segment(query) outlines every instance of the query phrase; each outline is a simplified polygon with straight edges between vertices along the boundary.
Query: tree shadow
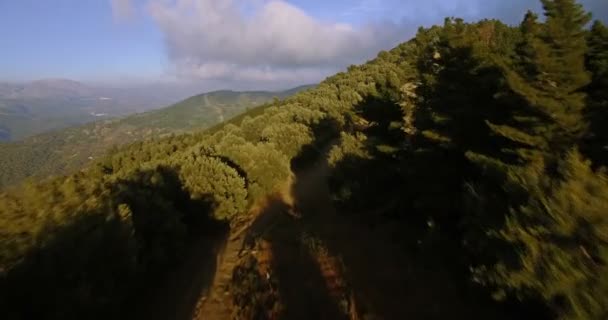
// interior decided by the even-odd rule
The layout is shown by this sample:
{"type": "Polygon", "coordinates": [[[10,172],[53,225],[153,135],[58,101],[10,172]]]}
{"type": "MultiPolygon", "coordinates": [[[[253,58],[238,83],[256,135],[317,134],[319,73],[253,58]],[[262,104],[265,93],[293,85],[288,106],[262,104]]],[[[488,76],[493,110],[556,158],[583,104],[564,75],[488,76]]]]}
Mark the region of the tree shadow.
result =
{"type": "Polygon", "coordinates": [[[293,172],[300,170],[302,168],[306,168],[316,161],[320,157],[325,155],[329,147],[335,145],[340,135],[340,126],[335,119],[325,118],[310,126],[313,139],[312,143],[303,146],[298,154],[291,161],[290,165],[293,172]]]}
{"type": "MultiPolygon", "coordinates": [[[[228,222],[216,220],[211,216],[216,206],[210,195],[194,200],[185,190],[176,171],[166,167],[160,167],[155,170],[154,174],[160,173],[162,177],[162,189],[155,185],[152,192],[143,194],[148,195],[155,194],[163,199],[168,199],[174,211],[180,213],[180,220],[186,228],[186,234],[180,247],[173,248],[178,255],[170,259],[170,264],[163,268],[163,272],[154,272],[155,276],[150,276],[136,289],[140,294],[135,295],[132,300],[126,302],[120,315],[130,314],[129,318],[138,319],[165,319],[190,320],[195,313],[199,300],[211,286],[216,273],[217,263],[217,257],[222,254],[228,240],[230,230],[228,222]]],[[[147,197],[138,197],[125,201],[136,208],[140,205],[143,213],[158,210],[158,205],[153,203],[151,207],[147,197]]],[[[143,190],[148,187],[144,178],[144,184],[137,180],[132,188],[143,190]]],[[[156,230],[150,234],[149,238],[162,241],[163,235],[156,230]]],[[[158,225],[159,221],[153,221],[149,221],[140,223],[140,229],[144,229],[146,224],[158,225]]]]}
{"type": "MultiPolygon", "coordinates": [[[[437,319],[454,318],[458,319],[507,318],[501,309],[483,294],[469,289],[458,273],[453,270],[456,261],[450,261],[457,253],[456,246],[450,246],[436,238],[437,234],[417,217],[404,216],[402,200],[390,201],[391,196],[386,195],[390,188],[378,184],[377,180],[369,179],[365,195],[357,194],[352,196],[360,201],[354,206],[335,206],[327,182],[333,169],[322,161],[298,174],[293,189],[294,198],[303,218],[298,221],[304,231],[322,243],[332,255],[340,258],[343,263],[349,291],[354,300],[350,302],[358,316],[382,319],[437,319]],[[382,194],[377,202],[372,200],[376,194],[382,194]],[[373,204],[366,204],[364,199],[370,199],[373,204]],[[375,188],[376,193],[370,192],[375,188]]],[[[369,171],[361,170],[362,166],[356,166],[359,175],[365,175],[369,171]]],[[[357,163],[357,159],[352,158],[347,160],[350,164],[357,163]]],[[[358,159],[362,165],[369,160],[358,159]]]]}
{"type": "MultiPolygon", "coordinates": [[[[464,156],[464,151],[491,149],[487,141],[469,140],[488,132],[483,120],[485,113],[481,112],[479,119],[467,119],[465,110],[458,110],[455,106],[462,103],[467,108],[476,108],[492,100],[491,94],[478,100],[473,93],[483,89],[489,91],[494,84],[487,79],[496,76],[496,69],[479,69],[467,48],[453,51],[453,56],[443,57],[451,60],[450,67],[438,75],[439,84],[434,89],[435,100],[426,101],[431,112],[444,114],[453,124],[436,127],[444,134],[458,137],[452,144],[430,139],[420,131],[413,139],[407,139],[398,124],[403,121],[403,110],[393,96],[380,94],[366,97],[355,108],[355,113],[363,120],[351,130],[362,132],[368,137],[363,144],[367,157],[347,155],[337,163],[327,164],[327,147],[317,154],[316,161],[306,161],[293,168],[296,176],[291,194],[302,219],[293,221],[299,225],[300,231],[318,240],[332,255],[341,258],[350,293],[355,298],[351,302],[358,316],[385,319],[483,319],[487,318],[504,319],[533,314],[517,305],[496,303],[488,292],[471,281],[470,258],[462,246],[463,186],[472,169],[464,156]],[[449,131],[455,123],[458,132],[449,131]]],[[[432,125],[420,123],[421,128],[432,125]]]]}
{"type": "MultiPolygon", "coordinates": [[[[265,242],[267,251],[263,254],[267,256],[266,267],[261,275],[262,281],[268,281],[270,285],[255,287],[264,290],[271,290],[275,296],[278,304],[274,313],[268,308],[263,313],[263,317],[259,312],[247,317],[259,319],[346,319],[346,314],[342,311],[333,297],[329,293],[326,280],[323,276],[318,263],[303,241],[304,236],[303,227],[298,219],[287,213],[293,208],[278,197],[272,197],[248,231],[246,245],[251,250],[261,250],[255,245],[261,242],[265,242]]],[[[263,292],[246,292],[248,297],[269,295],[263,292]]],[[[246,305],[240,307],[237,301],[237,308],[259,309],[259,306],[246,305]]],[[[249,285],[240,282],[240,286],[249,285]]],[[[248,301],[249,305],[257,301],[248,301]]]]}
{"type": "Polygon", "coordinates": [[[608,80],[602,79],[597,79],[586,87],[587,97],[586,101],[587,107],[587,119],[590,124],[589,129],[590,134],[584,137],[580,147],[582,152],[593,161],[593,166],[597,168],[604,167],[608,167],[608,126],[606,126],[605,114],[608,109],[608,95],[604,88],[608,87],[608,80]]]}
{"type": "Polygon", "coordinates": [[[214,226],[205,228],[209,231],[202,234],[189,237],[188,244],[182,261],[171,268],[169,272],[164,275],[146,283],[140,290],[141,294],[137,296],[129,309],[129,319],[164,319],[191,320],[196,312],[200,297],[205,296],[211,287],[217,270],[217,257],[222,254],[228,241],[229,229],[226,224],[220,223],[214,226]]]}
{"type": "Polygon", "coordinates": [[[88,211],[76,212],[68,224],[47,226],[53,237],[32,247],[17,266],[4,274],[0,281],[0,308],[3,319],[95,319],[122,318],[128,314],[130,318],[163,319],[190,319],[196,303],[196,295],[209,286],[215,272],[216,255],[226,241],[228,230],[226,225],[210,218],[214,205],[208,196],[194,201],[182,186],[176,171],[169,167],[159,167],[154,169],[137,171],[125,178],[106,185],[107,194],[97,199],[99,206],[88,211]]]}
{"type": "MultiPolygon", "coordinates": [[[[306,198],[302,192],[297,198],[287,202],[282,194],[276,194],[269,197],[264,204],[263,208],[245,234],[242,251],[249,255],[233,275],[233,290],[238,292],[235,302],[240,318],[248,319],[347,319],[347,314],[335,297],[331,295],[329,285],[317,258],[306,242],[306,234],[300,213],[309,210],[315,199],[306,198]]],[[[334,144],[339,133],[337,124],[330,120],[324,120],[312,126],[312,132],[317,139],[313,143],[302,148],[298,156],[293,159],[291,165],[294,172],[302,171],[323,154],[330,144],[334,144]]],[[[303,188],[306,181],[295,184],[303,188]]]]}

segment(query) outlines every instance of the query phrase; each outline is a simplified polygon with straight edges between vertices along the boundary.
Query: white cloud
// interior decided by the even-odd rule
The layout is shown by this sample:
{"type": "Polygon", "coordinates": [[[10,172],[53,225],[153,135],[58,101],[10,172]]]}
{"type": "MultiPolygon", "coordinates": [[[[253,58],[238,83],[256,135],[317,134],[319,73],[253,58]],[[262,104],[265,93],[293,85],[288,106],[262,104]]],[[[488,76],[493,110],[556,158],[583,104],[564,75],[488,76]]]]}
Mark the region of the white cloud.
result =
{"type": "Polygon", "coordinates": [[[110,0],[110,3],[114,20],[118,22],[123,22],[128,20],[134,16],[135,10],[133,5],[132,0],[110,0]]]}
{"type": "Polygon", "coordinates": [[[215,79],[241,81],[282,81],[288,78],[303,77],[302,82],[317,81],[341,68],[354,63],[360,63],[374,56],[380,49],[388,49],[404,37],[399,26],[390,23],[369,25],[358,28],[351,25],[319,21],[300,9],[284,1],[261,1],[251,0],[246,4],[249,12],[242,11],[244,4],[229,0],[185,0],[167,1],[155,0],[149,5],[150,12],[164,34],[170,60],[178,75],[202,79],[215,79]]]}
{"type": "MultiPolygon", "coordinates": [[[[289,82],[315,82],[351,64],[361,63],[375,56],[379,50],[386,50],[414,35],[418,25],[442,24],[445,16],[463,17],[469,22],[484,18],[498,18],[508,23],[519,23],[527,9],[532,9],[541,13],[540,0],[361,0],[345,11],[341,16],[359,16],[359,21],[379,21],[383,19],[402,22],[370,23],[366,25],[357,25],[325,21],[317,18],[284,0],[149,0],[148,11],[163,34],[171,67],[168,71],[180,79],[201,80],[225,83],[234,88],[253,83],[269,86],[289,82]]],[[[608,0],[581,0],[588,9],[595,11],[595,18],[605,18],[608,14],[608,0]]],[[[117,16],[132,15],[132,4],[127,0],[112,0],[117,16]]]]}

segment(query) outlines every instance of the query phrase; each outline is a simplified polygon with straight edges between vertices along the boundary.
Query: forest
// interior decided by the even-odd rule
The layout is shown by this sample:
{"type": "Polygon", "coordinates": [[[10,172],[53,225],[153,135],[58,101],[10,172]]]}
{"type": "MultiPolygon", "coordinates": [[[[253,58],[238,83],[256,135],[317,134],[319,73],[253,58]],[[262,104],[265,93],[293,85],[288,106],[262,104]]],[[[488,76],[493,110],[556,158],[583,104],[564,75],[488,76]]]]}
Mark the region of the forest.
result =
{"type": "Polygon", "coordinates": [[[250,249],[258,251],[268,242],[275,257],[267,274],[258,270],[268,262],[252,254],[235,268],[231,280],[236,319],[364,319],[461,319],[608,319],[608,76],[608,29],[574,0],[542,0],[543,15],[529,11],[517,27],[493,19],[470,23],[457,18],[446,18],[442,25],[419,29],[415,37],[365,63],[330,77],[316,87],[282,100],[277,100],[208,130],[131,144],[117,149],[85,169],[66,176],[27,182],[0,192],[0,314],[3,319],[39,319],[122,318],[139,292],[180,264],[193,243],[238,226],[242,221],[272,219],[270,231],[250,233],[250,249]],[[297,269],[313,263],[310,257],[325,257],[320,266],[341,265],[344,281],[340,282],[339,302],[332,312],[317,292],[288,293],[299,286],[297,269]],[[301,211],[301,217],[291,218],[287,214],[250,216],[261,203],[270,203],[289,181],[295,186],[287,211],[301,211]],[[318,193],[327,192],[327,204],[321,204],[321,196],[298,196],[297,186],[311,177],[305,173],[318,166],[325,169],[318,193]],[[295,252],[291,247],[317,252],[310,256],[295,252]]]}
{"type": "Polygon", "coordinates": [[[164,108],[119,118],[107,119],[67,128],[38,134],[19,141],[0,143],[0,188],[16,184],[28,178],[32,179],[53,175],[61,175],[81,169],[93,160],[99,158],[112,149],[135,142],[186,133],[207,128],[222,122],[244,112],[249,109],[271,101],[275,98],[285,98],[309,87],[303,86],[286,91],[278,92],[261,91],[253,92],[217,91],[193,96],[164,108]]]}

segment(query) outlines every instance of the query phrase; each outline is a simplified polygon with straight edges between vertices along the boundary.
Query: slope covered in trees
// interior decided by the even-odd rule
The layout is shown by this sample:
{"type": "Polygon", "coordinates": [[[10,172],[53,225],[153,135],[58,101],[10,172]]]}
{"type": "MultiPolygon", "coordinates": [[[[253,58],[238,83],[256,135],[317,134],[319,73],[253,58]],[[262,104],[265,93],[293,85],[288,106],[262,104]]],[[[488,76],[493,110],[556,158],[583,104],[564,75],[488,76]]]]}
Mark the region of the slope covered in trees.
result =
{"type": "Polygon", "coordinates": [[[284,98],[311,87],[303,86],[281,92],[273,92],[257,91],[249,92],[217,91],[194,96],[165,108],[116,119],[106,120],[38,135],[18,142],[0,143],[0,187],[12,185],[28,177],[44,177],[54,174],[64,174],[79,169],[105,153],[111,148],[138,141],[159,138],[172,134],[180,134],[203,129],[222,122],[250,109],[271,101],[275,98],[284,98]]]}
{"type": "Polygon", "coordinates": [[[590,17],[574,0],[542,0],[545,18],[540,20],[534,12],[526,14],[520,26],[512,27],[491,19],[469,24],[459,19],[446,19],[443,25],[419,30],[417,36],[367,63],[331,77],[314,88],[207,131],[137,143],[112,153],[80,173],[12,188],[0,195],[0,273],[0,308],[8,319],[44,318],[115,317],[146,281],[173,268],[193,237],[211,232],[221,220],[231,224],[246,218],[250,208],[292,180],[294,203],[284,205],[298,220],[288,220],[284,214],[261,216],[271,226],[249,234],[252,250],[268,248],[274,255],[270,262],[252,254],[233,272],[234,301],[241,319],[269,319],[297,317],[296,309],[313,317],[321,315],[397,318],[478,318],[605,319],[608,315],[608,176],[606,172],[605,133],[605,27],[598,22],[586,30],[590,17]],[[326,167],[319,196],[298,196],[297,184],[309,181],[300,175],[311,162],[326,167]],[[308,290],[316,283],[334,290],[326,295],[290,294],[290,288],[308,290]],[[325,300],[339,299],[336,309],[324,314],[325,300]],[[319,277],[298,269],[318,265],[319,277]],[[333,283],[323,283],[330,272],[333,283]],[[367,251],[374,259],[358,256],[367,251]],[[334,292],[351,292],[346,298],[334,292]]]}
{"type": "Polygon", "coordinates": [[[151,86],[136,86],[128,88],[113,88],[90,85],[67,79],[41,79],[33,81],[18,83],[8,83],[0,81],[0,142],[18,141],[36,135],[51,131],[111,118],[126,116],[130,114],[157,109],[176,102],[188,96],[191,91],[151,86]]]}

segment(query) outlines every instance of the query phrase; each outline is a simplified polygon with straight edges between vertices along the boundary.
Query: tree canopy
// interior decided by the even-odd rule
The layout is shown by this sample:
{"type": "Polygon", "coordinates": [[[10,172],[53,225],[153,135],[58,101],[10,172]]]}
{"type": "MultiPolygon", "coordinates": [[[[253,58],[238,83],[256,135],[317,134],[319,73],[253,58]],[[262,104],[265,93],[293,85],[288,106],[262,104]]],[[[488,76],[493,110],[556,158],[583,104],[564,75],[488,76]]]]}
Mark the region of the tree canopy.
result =
{"type": "Polygon", "coordinates": [[[575,0],[542,0],[545,19],[529,11],[519,26],[509,26],[495,19],[469,23],[450,17],[440,26],[420,28],[416,36],[370,61],[330,77],[314,88],[260,107],[209,130],[139,142],[116,149],[83,170],[68,175],[24,183],[0,193],[0,313],[6,319],[50,318],[62,319],[94,314],[101,318],[115,314],[139,285],[179,261],[190,236],[204,232],[217,221],[233,222],[248,214],[251,208],[293,177],[298,163],[311,154],[329,166],[327,181],[335,205],[354,223],[392,223],[406,231],[415,230],[416,249],[434,245],[433,255],[441,255],[472,285],[482,285],[481,291],[513,309],[515,305],[538,306],[547,318],[582,319],[605,319],[608,315],[608,180],[606,79],[608,31],[599,21],[587,29],[591,17],[575,0]]]}

